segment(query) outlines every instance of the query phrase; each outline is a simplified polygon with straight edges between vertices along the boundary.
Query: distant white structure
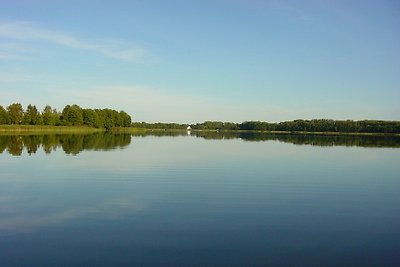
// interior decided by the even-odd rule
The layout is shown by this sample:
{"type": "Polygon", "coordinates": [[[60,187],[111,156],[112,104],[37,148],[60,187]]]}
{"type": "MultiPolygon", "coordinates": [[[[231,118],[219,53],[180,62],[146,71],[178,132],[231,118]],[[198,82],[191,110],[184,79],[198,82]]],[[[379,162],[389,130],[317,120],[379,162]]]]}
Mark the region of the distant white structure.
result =
{"type": "Polygon", "coordinates": [[[187,125],[187,130],[190,131],[192,129],[190,125],[188,127],[187,125]]]}

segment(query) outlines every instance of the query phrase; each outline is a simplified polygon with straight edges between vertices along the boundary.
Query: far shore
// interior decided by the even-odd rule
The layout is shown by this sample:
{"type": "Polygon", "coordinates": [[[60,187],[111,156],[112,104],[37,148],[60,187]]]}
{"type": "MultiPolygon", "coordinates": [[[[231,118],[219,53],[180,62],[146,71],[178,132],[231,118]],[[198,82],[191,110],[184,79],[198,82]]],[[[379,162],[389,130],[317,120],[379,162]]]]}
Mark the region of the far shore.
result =
{"type": "Polygon", "coordinates": [[[251,130],[205,130],[193,129],[189,130],[185,129],[169,129],[159,128],[155,129],[130,127],[116,127],[109,130],[102,128],[97,128],[85,126],[60,126],[26,125],[0,125],[0,134],[4,135],[11,134],[84,134],[109,131],[109,132],[122,133],[140,133],[163,132],[198,132],[231,133],[259,133],[268,134],[307,135],[327,135],[331,136],[336,135],[361,136],[400,136],[400,134],[390,133],[368,133],[346,132],[318,132],[296,131],[273,131],[251,130]]]}

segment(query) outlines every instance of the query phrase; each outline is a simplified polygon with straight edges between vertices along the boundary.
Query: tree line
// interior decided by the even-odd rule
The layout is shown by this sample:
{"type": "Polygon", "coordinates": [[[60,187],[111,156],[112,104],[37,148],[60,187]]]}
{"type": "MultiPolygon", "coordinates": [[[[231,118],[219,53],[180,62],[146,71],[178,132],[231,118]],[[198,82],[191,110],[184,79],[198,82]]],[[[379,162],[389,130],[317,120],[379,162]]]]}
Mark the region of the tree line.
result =
{"type": "Polygon", "coordinates": [[[20,103],[13,103],[5,108],[0,105],[0,125],[38,125],[61,126],[86,126],[109,129],[113,127],[131,127],[131,116],[124,111],[118,111],[106,108],[104,109],[96,109],[82,108],[76,104],[70,105],[66,105],[61,112],[60,112],[48,105],[40,112],[35,105],[29,104],[25,110],[20,103]]]}
{"type": "Polygon", "coordinates": [[[165,123],[159,122],[155,123],[139,122],[133,122],[132,125],[132,127],[136,128],[151,129],[164,129],[168,130],[187,129],[188,125],[188,124],[169,123],[165,123]]]}
{"type": "Polygon", "coordinates": [[[350,120],[341,120],[319,119],[313,120],[298,120],[275,123],[259,122],[255,121],[245,122],[239,125],[240,129],[245,130],[253,130],[276,131],[305,132],[332,132],[355,133],[400,133],[400,121],[367,120],[356,121],[350,120]]]}
{"type": "Polygon", "coordinates": [[[400,133],[400,121],[367,120],[356,121],[352,120],[315,119],[313,120],[297,120],[274,123],[259,121],[247,121],[240,123],[216,121],[206,121],[201,123],[193,124],[163,123],[159,122],[155,123],[137,122],[132,122],[132,127],[148,129],[163,129],[167,130],[172,129],[185,129],[189,126],[194,130],[230,131],[235,131],[239,130],[248,131],[273,131],[296,132],[323,132],[358,133],[388,133],[392,134],[396,133],[400,133]]]}
{"type": "Polygon", "coordinates": [[[3,108],[0,104],[0,125],[4,124],[15,125],[41,125],[64,126],[88,126],[98,128],[110,129],[114,127],[129,127],[149,129],[185,129],[189,126],[194,130],[206,130],[229,131],[241,130],[250,131],[274,131],[297,132],[331,132],[354,133],[390,133],[388,134],[400,133],[400,121],[366,120],[357,121],[351,120],[333,120],[329,119],[299,120],[289,121],[274,123],[259,121],[248,121],[239,123],[216,121],[206,121],[202,123],[192,124],[164,123],[160,122],[156,123],[136,122],[132,122],[131,116],[123,111],[118,111],[111,109],[94,109],[82,108],[76,104],[68,105],[60,112],[48,105],[40,113],[35,105],[29,104],[25,110],[20,103],[15,103],[3,108]]]}

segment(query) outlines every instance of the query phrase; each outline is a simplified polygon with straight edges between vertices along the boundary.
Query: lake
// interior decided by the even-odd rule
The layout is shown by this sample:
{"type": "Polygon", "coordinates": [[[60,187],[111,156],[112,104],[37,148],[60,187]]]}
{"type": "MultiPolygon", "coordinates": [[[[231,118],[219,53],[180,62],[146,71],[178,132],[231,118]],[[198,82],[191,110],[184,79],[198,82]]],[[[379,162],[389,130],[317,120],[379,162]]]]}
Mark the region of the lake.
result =
{"type": "Polygon", "coordinates": [[[283,135],[244,133],[199,133],[155,132],[149,135],[111,134],[99,133],[88,135],[0,135],[0,266],[400,266],[400,137],[283,135]]]}

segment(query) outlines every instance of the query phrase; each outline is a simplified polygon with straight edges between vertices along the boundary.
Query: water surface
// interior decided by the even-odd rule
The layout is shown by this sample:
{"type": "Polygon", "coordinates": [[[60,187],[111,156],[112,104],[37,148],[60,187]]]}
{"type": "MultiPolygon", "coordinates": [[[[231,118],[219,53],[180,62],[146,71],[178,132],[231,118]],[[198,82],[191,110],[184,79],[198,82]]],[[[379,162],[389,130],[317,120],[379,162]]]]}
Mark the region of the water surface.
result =
{"type": "Polygon", "coordinates": [[[50,135],[0,136],[0,262],[0,266],[329,266],[399,266],[400,228],[400,143],[397,137],[372,137],[267,135],[200,133],[189,136],[176,133],[155,134],[150,136],[133,136],[126,134],[97,133],[90,135],[50,135]]]}

